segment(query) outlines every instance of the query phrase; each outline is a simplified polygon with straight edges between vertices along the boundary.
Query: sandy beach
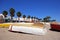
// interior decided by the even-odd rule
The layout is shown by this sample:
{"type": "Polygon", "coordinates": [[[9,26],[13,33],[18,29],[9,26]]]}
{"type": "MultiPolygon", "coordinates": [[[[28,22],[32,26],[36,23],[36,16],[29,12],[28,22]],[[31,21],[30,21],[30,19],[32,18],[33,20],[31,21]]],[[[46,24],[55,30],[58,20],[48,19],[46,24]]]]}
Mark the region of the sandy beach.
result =
{"type": "Polygon", "coordinates": [[[43,35],[35,35],[29,34],[19,33],[15,32],[17,33],[13,32],[9,32],[8,29],[9,28],[0,28],[0,40],[60,40],[60,32],[56,31],[48,30],[47,34],[42,36],[43,35]]]}

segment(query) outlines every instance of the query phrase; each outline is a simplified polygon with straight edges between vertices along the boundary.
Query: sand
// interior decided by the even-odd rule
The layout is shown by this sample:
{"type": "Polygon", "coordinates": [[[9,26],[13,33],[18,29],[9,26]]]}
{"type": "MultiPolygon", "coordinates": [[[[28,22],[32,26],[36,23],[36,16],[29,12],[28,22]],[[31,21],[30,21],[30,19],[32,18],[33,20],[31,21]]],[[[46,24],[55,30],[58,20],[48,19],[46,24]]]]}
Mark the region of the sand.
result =
{"type": "Polygon", "coordinates": [[[43,35],[37,35],[27,34],[14,32],[10,32],[9,33],[8,28],[0,28],[0,40],[60,40],[60,32],[56,31],[48,30],[48,33],[47,34],[42,36],[43,35]]]}

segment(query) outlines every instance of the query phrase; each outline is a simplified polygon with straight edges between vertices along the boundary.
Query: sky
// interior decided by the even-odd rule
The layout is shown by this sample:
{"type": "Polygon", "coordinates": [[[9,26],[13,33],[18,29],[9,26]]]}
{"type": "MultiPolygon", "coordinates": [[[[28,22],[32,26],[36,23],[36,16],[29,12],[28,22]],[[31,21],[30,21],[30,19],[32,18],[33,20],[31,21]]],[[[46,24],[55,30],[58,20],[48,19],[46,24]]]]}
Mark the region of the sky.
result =
{"type": "Polygon", "coordinates": [[[39,18],[43,18],[47,16],[51,16],[51,19],[56,19],[57,22],[60,22],[60,17],[59,19],[60,15],[60,0],[0,0],[0,15],[4,10],[8,11],[8,16],[10,16],[9,10],[10,8],[14,8],[15,10],[15,17],[17,17],[16,14],[19,10],[22,14],[22,15],[26,15],[26,16],[30,15],[31,16],[35,16],[39,18]]]}

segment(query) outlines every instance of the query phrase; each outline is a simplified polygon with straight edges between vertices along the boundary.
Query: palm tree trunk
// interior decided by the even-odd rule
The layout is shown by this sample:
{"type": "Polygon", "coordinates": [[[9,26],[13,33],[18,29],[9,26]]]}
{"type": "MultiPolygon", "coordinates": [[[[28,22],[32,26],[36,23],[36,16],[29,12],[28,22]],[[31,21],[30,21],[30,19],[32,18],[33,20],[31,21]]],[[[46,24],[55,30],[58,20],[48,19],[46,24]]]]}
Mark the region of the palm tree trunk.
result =
{"type": "Polygon", "coordinates": [[[13,17],[11,17],[11,23],[13,21],[13,17]]]}
{"type": "Polygon", "coordinates": [[[20,22],[20,17],[18,17],[18,21],[20,22]]]}

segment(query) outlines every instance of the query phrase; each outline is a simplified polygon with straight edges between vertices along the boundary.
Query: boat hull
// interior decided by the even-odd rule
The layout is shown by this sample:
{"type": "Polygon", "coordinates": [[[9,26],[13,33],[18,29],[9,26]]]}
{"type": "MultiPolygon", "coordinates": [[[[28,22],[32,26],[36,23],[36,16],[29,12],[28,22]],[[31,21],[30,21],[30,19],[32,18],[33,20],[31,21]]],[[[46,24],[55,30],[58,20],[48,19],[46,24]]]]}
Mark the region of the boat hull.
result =
{"type": "Polygon", "coordinates": [[[38,28],[34,27],[22,26],[13,26],[11,24],[8,30],[10,31],[21,32],[32,34],[41,35],[45,35],[47,31],[46,28],[38,28]]]}
{"type": "Polygon", "coordinates": [[[51,24],[51,29],[60,30],[60,24],[51,24]]]}

